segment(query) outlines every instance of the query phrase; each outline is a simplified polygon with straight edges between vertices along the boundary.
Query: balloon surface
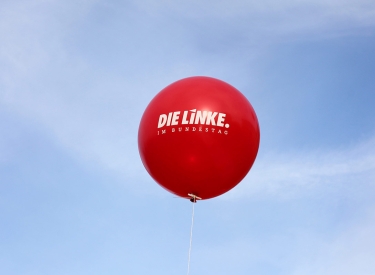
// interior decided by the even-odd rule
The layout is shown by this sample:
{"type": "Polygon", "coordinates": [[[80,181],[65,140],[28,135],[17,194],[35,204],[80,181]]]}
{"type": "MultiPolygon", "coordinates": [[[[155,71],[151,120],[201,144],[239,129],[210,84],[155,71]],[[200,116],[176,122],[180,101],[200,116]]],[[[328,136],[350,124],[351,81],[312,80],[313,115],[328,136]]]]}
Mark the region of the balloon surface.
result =
{"type": "Polygon", "coordinates": [[[248,173],[254,162],[259,148],[260,134],[258,121],[255,113],[251,105],[244,95],[232,86],[218,79],[207,77],[198,76],[183,79],[173,83],[165,88],[154,97],[145,110],[140,123],[138,135],[138,143],[140,155],[145,168],[155,181],[169,191],[181,197],[189,198],[188,194],[193,194],[203,199],[208,199],[221,195],[236,186],[248,173]]]}

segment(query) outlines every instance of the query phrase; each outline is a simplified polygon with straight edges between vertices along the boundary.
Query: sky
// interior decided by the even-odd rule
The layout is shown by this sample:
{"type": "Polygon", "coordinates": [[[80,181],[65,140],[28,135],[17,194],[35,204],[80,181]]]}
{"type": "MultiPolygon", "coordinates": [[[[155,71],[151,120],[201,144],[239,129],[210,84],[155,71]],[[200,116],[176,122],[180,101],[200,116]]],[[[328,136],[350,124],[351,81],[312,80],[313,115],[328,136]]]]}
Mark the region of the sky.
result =
{"type": "Polygon", "coordinates": [[[375,274],[375,67],[375,2],[371,0],[288,0],[176,1],[30,0],[1,0],[0,5],[0,273],[9,275],[64,274],[186,274],[188,257],[192,204],[165,191],[146,172],[138,155],[137,130],[143,111],[154,96],[167,85],[182,78],[199,75],[215,77],[232,84],[246,96],[256,111],[261,129],[260,149],[253,167],[240,184],[222,196],[196,203],[190,269],[190,274],[328,275],[375,274]]]}

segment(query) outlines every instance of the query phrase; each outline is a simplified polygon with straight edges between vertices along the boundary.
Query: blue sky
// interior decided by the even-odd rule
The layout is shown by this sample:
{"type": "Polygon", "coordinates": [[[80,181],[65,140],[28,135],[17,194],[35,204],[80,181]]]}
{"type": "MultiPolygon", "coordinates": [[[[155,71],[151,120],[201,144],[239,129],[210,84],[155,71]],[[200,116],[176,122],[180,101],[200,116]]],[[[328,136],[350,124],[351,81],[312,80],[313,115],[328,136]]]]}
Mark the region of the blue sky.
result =
{"type": "Polygon", "coordinates": [[[0,4],[0,274],[186,274],[191,218],[191,204],[168,193],[154,182],[143,168],[137,150],[137,129],[143,111],[155,94],[172,82],[188,76],[203,75],[219,78],[238,88],[249,99],[258,115],[261,131],[261,143],[258,157],[248,176],[234,189],[223,196],[196,204],[191,274],[337,275],[375,273],[375,53],[375,2],[371,0],[319,1],[211,1],[71,1],[45,0],[13,1],[3,0],[0,4]]]}

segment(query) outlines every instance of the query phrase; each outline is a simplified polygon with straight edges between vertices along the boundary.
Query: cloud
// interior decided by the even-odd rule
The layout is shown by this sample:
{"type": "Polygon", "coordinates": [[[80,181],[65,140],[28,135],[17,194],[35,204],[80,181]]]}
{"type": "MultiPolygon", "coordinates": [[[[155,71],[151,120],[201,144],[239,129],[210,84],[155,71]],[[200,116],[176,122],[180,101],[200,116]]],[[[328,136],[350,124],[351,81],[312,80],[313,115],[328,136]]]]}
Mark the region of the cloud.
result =
{"type": "MultiPolygon", "coordinates": [[[[114,69],[110,71],[101,68],[102,63],[94,64],[95,57],[85,55],[86,48],[79,51],[77,45],[70,44],[75,32],[84,25],[85,20],[93,20],[91,11],[98,7],[100,1],[35,1],[3,1],[0,15],[0,35],[2,39],[0,46],[0,105],[10,111],[28,118],[43,127],[48,134],[52,134],[60,145],[77,158],[125,176],[135,177],[143,168],[138,156],[136,135],[139,120],[145,107],[155,93],[172,81],[193,74],[230,75],[240,73],[226,64],[210,63],[213,59],[201,54],[201,61],[194,54],[194,44],[187,38],[188,34],[196,32],[212,45],[222,46],[220,41],[209,41],[212,33],[215,39],[229,33],[240,33],[253,28],[258,33],[269,31],[283,34],[293,31],[293,27],[304,31],[309,25],[330,27],[329,21],[334,18],[341,22],[355,21],[358,26],[374,25],[373,15],[375,4],[371,1],[289,1],[281,3],[272,1],[260,2],[253,1],[217,2],[193,1],[133,2],[130,8],[132,15],[119,22],[127,28],[116,30],[123,36],[137,34],[137,46],[128,42],[115,48],[116,53],[125,52],[126,58],[126,74],[119,66],[120,61],[113,62],[114,69]],[[230,23],[228,28],[221,28],[220,22],[230,23]],[[170,26],[173,21],[173,26],[166,31],[161,27],[170,26]],[[178,39],[170,38],[179,33],[178,39]],[[134,21],[139,15],[146,16],[134,21]],[[154,19],[160,15],[162,20],[154,19]],[[206,31],[200,33],[199,27],[206,31]]],[[[311,153],[304,155],[265,154],[260,156],[246,181],[237,188],[245,194],[264,192],[277,193],[281,190],[293,190],[301,186],[309,186],[321,181],[337,180],[348,175],[372,175],[373,152],[371,148],[361,156],[356,156],[354,151],[323,153],[311,153]]],[[[240,195],[236,188],[231,194],[240,195]]],[[[100,54],[108,50],[104,47],[100,54]]]]}
{"type": "Polygon", "coordinates": [[[223,18],[230,17],[234,17],[245,14],[257,14],[255,13],[266,14],[285,13],[292,10],[305,10],[313,8],[320,10],[324,10],[333,11],[330,13],[341,14],[345,13],[349,16],[358,17],[358,13],[366,14],[371,13],[374,3],[369,0],[362,0],[358,1],[348,0],[341,1],[305,0],[292,0],[280,2],[275,0],[257,1],[247,1],[243,0],[227,1],[217,1],[211,0],[203,2],[198,0],[188,1],[171,1],[165,0],[156,2],[150,1],[142,1],[142,3],[137,3],[137,5],[152,13],[175,12],[192,17],[218,17],[223,18]],[[354,14],[348,14],[351,12],[358,12],[354,14]]]}
{"type": "MultiPolygon", "coordinates": [[[[2,42],[0,46],[0,58],[2,67],[2,76],[4,81],[4,73],[23,73],[24,76],[33,76],[51,62],[51,51],[57,54],[62,54],[62,39],[67,35],[67,31],[79,21],[80,17],[85,15],[90,9],[90,4],[94,1],[60,1],[38,0],[32,0],[30,1],[4,1],[1,3],[0,16],[0,33],[2,38],[2,42]]],[[[66,58],[60,55],[53,58],[66,58]]]]}
{"type": "Polygon", "coordinates": [[[375,256],[375,238],[373,233],[375,229],[375,216],[373,210],[366,218],[366,219],[354,225],[342,232],[329,242],[322,243],[321,241],[318,243],[322,244],[317,248],[313,248],[314,253],[311,255],[306,255],[304,261],[295,267],[295,271],[290,274],[297,275],[308,275],[312,274],[331,275],[341,275],[358,274],[369,275],[374,274],[375,268],[375,264],[373,260],[375,256]]]}
{"type": "Polygon", "coordinates": [[[229,1],[209,1],[143,1],[136,4],[151,14],[156,14],[160,16],[170,16],[176,18],[182,18],[195,23],[191,26],[199,25],[199,28],[220,30],[221,33],[231,32],[245,37],[263,39],[267,40],[282,37],[289,36],[289,39],[296,39],[295,35],[307,37],[313,34],[320,36],[325,35],[331,35],[338,32],[347,33],[348,31],[352,33],[362,27],[373,27],[375,24],[374,16],[375,12],[375,3],[370,0],[321,1],[307,0],[276,1],[272,0],[262,1],[247,1],[243,0],[229,1]]]}
{"type": "Polygon", "coordinates": [[[69,54],[66,47],[66,36],[81,17],[85,15],[91,7],[89,1],[20,1],[22,2],[3,2],[0,17],[0,35],[2,39],[0,50],[1,81],[0,104],[7,110],[28,118],[35,123],[43,125],[44,129],[53,136],[74,155],[87,161],[101,165],[106,169],[113,169],[119,171],[125,166],[131,167],[133,162],[127,160],[135,156],[124,156],[123,147],[130,141],[126,131],[134,131],[134,125],[129,125],[129,112],[137,100],[132,93],[127,93],[127,98],[122,95],[123,90],[132,90],[137,89],[115,76],[93,72],[85,61],[76,56],[69,54]],[[120,106],[119,102],[125,103],[120,106]]]}
{"type": "MultiPolygon", "coordinates": [[[[125,177],[135,177],[144,170],[139,158],[137,147],[137,127],[143,111],[154,95],[172,81],[193,74],[196,67],[209,67],[200,65],[193,61],[187,61],[185,50],[175,51],[182,48],[180,39],[171,39],[170,34],[161,30],[164,23],[151,20],[144,25],[144,18],[140,19],[136,11],[130,9],[125,18],[119,17],[108,26],[97,25],[92,21],[95,17],[95,8],[101,7],[98,1],[53,1],[36,0],[28,1],[3,2],[0,14],[0,35],[3,41],[0,46],[0,106],[8,111],[24,117],[45,131],[48,136],[53,136],[59,145],[65,147],[67,152],[83,162],[92,164],[125,177]],[[85,54],[92,49],[92,44],[101,43],[105,37],[98,40],[89,35],[90,43],[84,47],[78,47],[72,42],[83,29],[86,20],[92,23],[91,33],[97,27],[107,27],[114,31],[110,43],[114,44],[115,57],[110,67],[104,66],[97,57],[108,53],[108,48],[100,47],[96,56],[85,54]],[[130,39],[124,44],[117,44],[117,34],[130,39]],[[180,58],[174,58],[177,54],[180,58]],[[154,30],[156,34],[150,33],[154,30]]],[[[111,15],[115,14],[113,10],[107,10],[111,15]]],[[[170,28],[172,34],[176,31],[170,28]]]]}
{"type": "Polygon", "coordinates": [[[375,136],[367,140],[359,143],[348,148],[342,148],[334,150],[330,149],[325,151],[321,150],[317,150],[308,152],[289,153],[283,152],[279,153],[263,152],[261,151],[253,167],[244,181],[231,191],[225,198],[257,197],[272,196],[279,198],[287,198],[323,188],[329,189],[344,185],[372,185],[375,178],[375,136]]]}
{"type": "MultiPolygon", "coordinates": [[[[350,218],[346,220],[344,225],[337,227],[331,225],[323,230],[318,229],[324,221],[324,213],[320,213],[315,222],[304,225],[310,213],[306,212],[298,219],[288,219],[289,212],[279,211],[280,217],[276,218],[275,213],[263,212],[261,208],[257,209],[268,223],[260,225],[262,229],[256,230],[258,225],[254,222],[248,227],[249,220],[255,220],[259,222],[252,214],[246,215],[246,211],[242,212],[242,221],[238,221],[240,228],[246,228],[245,232],[236,232],[226,231],[231,237],[208,244],[205,236],[199,244],[196,240],[194,248],[193,266],[204,272],[213,272],[217,274],[226,274],[231,271],[240,274],[252,273],[261,274],[277,274],[310,275],[316,274],[329,275],[343,275],[358,274],[369,275],[374,274],[375,268],[374,258],[375,254],[375,237],[373,233],[375,229],[375,205],[371,202],[371,207],[365,210],[355,207],[357,214],[355,218],[350,218]],[[269,225],[271,219],[276,223],[269,225]]],[[[241,203],[241,207],[249,209],[247,204],[241,203]]],[[[269,202],[263,203],[264,209],[269,202]]],[[[329,208],[324,210],[329,212],[333,210],[329,208]]],[[[316,210],[320,205],[314,205],[316,210]]]]}

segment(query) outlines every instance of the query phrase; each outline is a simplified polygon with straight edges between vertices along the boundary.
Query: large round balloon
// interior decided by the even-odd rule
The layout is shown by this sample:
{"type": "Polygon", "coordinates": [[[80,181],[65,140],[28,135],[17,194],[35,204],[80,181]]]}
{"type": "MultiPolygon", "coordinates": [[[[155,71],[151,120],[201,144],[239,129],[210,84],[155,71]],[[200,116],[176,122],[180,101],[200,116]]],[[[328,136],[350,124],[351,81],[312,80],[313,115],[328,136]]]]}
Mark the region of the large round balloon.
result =
{"type": "Polygon", "coordinates": [[[138,141],[140,156],[145,167],[154,180],[167,190],[181,197],[189,198],[189,193],[204,199],[208,199],[221,195],[234,187],[246,176],[253,164],[259,148],[260,135],[257,117],[251,105],[244,95],[232,86],[220,80],[208,77],[199,76],[186,78],[173,83],[165,88],[154,97],[145,110],[139,126],[138,141]]]}

